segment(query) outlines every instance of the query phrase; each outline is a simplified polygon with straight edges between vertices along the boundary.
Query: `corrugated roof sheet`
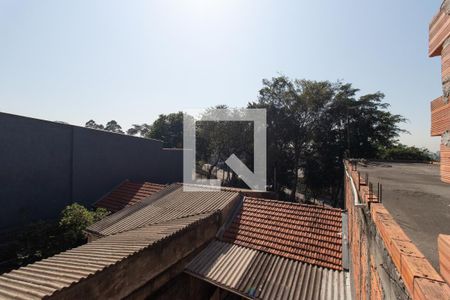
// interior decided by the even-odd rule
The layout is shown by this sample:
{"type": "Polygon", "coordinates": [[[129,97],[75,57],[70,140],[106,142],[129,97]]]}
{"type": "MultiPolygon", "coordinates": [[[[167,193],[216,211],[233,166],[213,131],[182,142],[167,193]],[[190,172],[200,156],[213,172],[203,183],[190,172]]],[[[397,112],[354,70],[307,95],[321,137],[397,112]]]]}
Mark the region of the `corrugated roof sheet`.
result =
{"type": "Polygon", "coordinates": [[[106,237],[67,251],[2,275],[0,277],[0,299],[40,299],[49,296],[82,280],[92,276],[98,272],[121,261],[137,252],[182,232],[189,227],[194,225],[209,217],[213,213],[206,213],[144,227],[106,237]]]}
{"type": "Polygon", "coordinates": [[[255,299],[351,299],[349,277],[347,272],[324,268],[260,251],[223,242],[214,241],[191,261],[186,268],[186,272],[202,279],[246,297],[255,299]]]}
{"type": "Polygon", "coordinates": [[[219,191],[197,192],[184,192],[182,186],[178,185],[173,185],[147,198],[132,206],[126,208],[94,224],[86,229],[90,232],[101,236],[105,236],[134,229],[144,226],[193,215],[221,210],[226,206],[234,199],[240,195],[234,192],[219,191]]]}
{"type": "Polygon", "coordinates": [[[223,241],[239,245],[307,263],[338,270],[342,270],[342,211],[338,209],[328,208],[312,205],[306,205],[262,199],[246,197],[240,210],[229,226],[224,232],[222,237],[223,241]]]}
{"type": "Polygon", "coordinates": [[[132,205],[143,200],[143,199],[156,193],[160,191],[166,187],[166,185],[151,183],[150,182],[138,183],[127,181],[125,181],[118,186],[113,190],[101,199],[94,204],[95,207],[99,207],[104,208],[114,213],[124,208],[132,205]]]}

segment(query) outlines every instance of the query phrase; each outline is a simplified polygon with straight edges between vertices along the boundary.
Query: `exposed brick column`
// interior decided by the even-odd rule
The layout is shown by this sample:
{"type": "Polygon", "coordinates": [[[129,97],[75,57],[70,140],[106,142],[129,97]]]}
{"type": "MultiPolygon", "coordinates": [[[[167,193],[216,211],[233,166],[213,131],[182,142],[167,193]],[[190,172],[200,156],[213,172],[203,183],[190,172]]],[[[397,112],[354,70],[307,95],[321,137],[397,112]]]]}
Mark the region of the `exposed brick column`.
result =
{"type": "Polygon", "coordinates": [[[443,101],[447,104],[449,99],[450,93],[450,38],[447,38],[443,45],[442,51],[441,54],[441,64],[442,82],[443,92],[444,98],[443,96],[443,101]]]}
{"type": "Polygon", "coordinates": [[[450,183],[450,131],[445,131],[442,136],[440,153],[441,159],[441,163],[440,167],[441,171],[441,180],[447,183],[450,183]]]}
{"type": "Polygon", "coordinates": [[[450,21],[450,0],[445,0],[442,5],[438,13],[433,19],[430,25],[429,32],[429,57],[441,55],[441,76],[443,96],[431,102],[431,117],[432,121],[431,128],[431,136],[442,136],[441,151],[441,163],[440,167],[441,173],[441,181],[450,183],[450,108],[450,21]]]}
{"type": "Polygon", "coordinates": [[[450,235],[444,235],[440,234],[438,238],[438,246],[439,256],[440,268],[440,272],[442,276],[447,282],[449,285],[450,283],[450,235]]]}

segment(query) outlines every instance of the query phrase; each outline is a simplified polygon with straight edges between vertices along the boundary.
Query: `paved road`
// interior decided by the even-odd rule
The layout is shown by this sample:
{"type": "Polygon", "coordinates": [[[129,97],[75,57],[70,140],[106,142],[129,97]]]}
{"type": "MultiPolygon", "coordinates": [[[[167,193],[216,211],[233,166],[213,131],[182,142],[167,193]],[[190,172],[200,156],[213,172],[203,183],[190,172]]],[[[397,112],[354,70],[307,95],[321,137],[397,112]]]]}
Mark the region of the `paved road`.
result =
{"type": "Polygon", "coordinates": [[[360,172],[369,172],[369,179],[374,185],[374,189],[376,192],[376,183],[379,182],[383,184],[383,201],[385,206],[408,235],[417,246],[429,260],[436,269],[439,270],[439,261],[437,247],[437,237],[439,233],[450,234],[450,185],[441,182],[439,176],[439,166],[435,165],[412,163],[413,164],[395,163],[370,163],[367,167],[359,166],[360,172]]]}

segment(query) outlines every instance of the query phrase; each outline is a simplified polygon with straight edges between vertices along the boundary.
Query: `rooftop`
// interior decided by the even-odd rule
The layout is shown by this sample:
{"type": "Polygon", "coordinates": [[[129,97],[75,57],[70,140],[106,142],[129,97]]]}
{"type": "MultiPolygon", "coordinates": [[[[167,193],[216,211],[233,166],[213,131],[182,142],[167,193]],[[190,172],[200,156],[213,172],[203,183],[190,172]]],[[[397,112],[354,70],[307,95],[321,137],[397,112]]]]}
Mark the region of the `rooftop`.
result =
{"type": "Polygon", "coordinates": [[[370,163],[366,166],[359,166],[357,169],[363,173],[367,172],[369,175],[369,181],[375,183],[380,182],[383,186],[383,204],[393,216],[395,220],[402,228],[420,250],[437,270],[439,270],[439,260],[437,248],[437,238],[439,233],[450,234],[450,196],[448,184],[441,182],[439,172],[439,166],[435,164],[411,163],[388,163],[370,163]]]}
{"type": "Polygon", "coordinates": [[[122,298],[135,291],[171,266],[184,258],[213,238],[227,212],[227,206],[234,206],[239,198],[239,193],[218,191],[209,192],[184,192],[180,185],[174,184],[148,197],[137,203],[109,216],[90,227],[89,232],[94,236],[89,243],[5,274],[0,276],[0,299],[37,299],[57,295],[63,298],[122,298]],[[163,248],[154,248],[163,243],[163,248]]]}
{"type": "MultiPolygon", "coordinates": [[[[0,276],[0,298],[13,299],[38,299],[49,296],[66,297],[123,297],[135,292],[155,278],[170,279],[172,275],[159,276],[173,265],[179,265],[177,269],[226,290],[245,297],[265,299],[297,298],[308,299],[324,298],[343,299],[350,297],[348,273],[342,269],[342,210],[296,204],[244,196],[242,192],[231,189],[185,192],[181,184],[173,184],[156,191],[87,228],[91,242],[0,276]],[[192,256],[205,247],[200,254],[192,256]]],[[[124,186],[137,186],[126,181],[103,199],[111,199],[112,194],[121,204],[123,199],[130,199],[129,193],[123,193],[124,186]]]]}
{"type": "Polygon", "coordinates": [[[311,205],[304,205],[270,200],[246,197],[240,210],[223,235],[221,240],[238,245],[319,266],[338,270],[342,270],[342,210],[311,205]]]}
{"type": "Polygon", "coordinates": [[[184,192],[182,186],[178,184],[173,184],[133,205],[125,208],[118,212],[107,217],[87,228],[88,232],[98,237],[106,236],[122,232],[149,225],[182,218],[194,215],[222,210],[240,195],[234,192],[220,191],[212,191],[184,192]]]}
{"type": "MultiPolygon", "coordinates": [[[[163,222],[159,224],[147,226],[99,239],[76,248],[72,249],[5,274],[0,276],[0,299],[40,299],[60,293],[76,284],[90,279],[97,274],[111,267],[116,266],[125,259],[145,249],[172,237],[177,234],[182,234],[188,227],[196,225],[202,220],[210,216],[212,214],[201,214],[195,216],[163,222]]],[[[104,294],[109,292],[105,289],[104,294]]]]}
{"type": "Polygon", "coordinates": [[[286,258],[282,256],[269,254],[269,253],[218,241],[214,241],[199,255],[190,262],[186,269],[187,273],[206,281],[230,290],[244,297],[254,299],[350,299],[351,297],[348,272],[339,271],[321,267],[286,258]]]}
{"type": "Polygon", "coordinates": [[[212,243],[189,263],[186,269],[187,273],[220,287],[234,292],[246,298],[269,299],[347,299],[351,298],[348,273],[342,269],[342,210],[325,208],[311,205],[304,205],[249,197],[245,198],[234,214],[217,235],[218,239],[212,243]]]}
{"type": "Polygon", "coordinates": [[[106,195],[94,204],[95,207],[104,208],[113,213],[141,201],[145,198],[154,194],[160,191],[166,187],[166,185],[157,184],[148,182],[141,183],[131,182],[127,180],[123,182],[113,190],[106,195]]]}

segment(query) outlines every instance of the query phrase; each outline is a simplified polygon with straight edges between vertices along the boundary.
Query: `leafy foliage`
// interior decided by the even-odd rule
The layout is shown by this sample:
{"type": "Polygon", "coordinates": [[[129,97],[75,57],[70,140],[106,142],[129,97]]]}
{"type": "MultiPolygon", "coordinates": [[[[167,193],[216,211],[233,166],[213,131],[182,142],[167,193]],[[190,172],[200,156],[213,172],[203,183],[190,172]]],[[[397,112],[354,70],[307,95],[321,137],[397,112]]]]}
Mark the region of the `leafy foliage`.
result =
{"type": "Polygon", "coordinates": [[[342,161],[344,157],[375,158],[379,155],[379,149],[392,147],[396,142],[397,137],[402,130],[398,125],[406,119],[387,111],[388,104],[382,102],[384,96],[381,92],[356,97],[358,90],[347,84],[341,82],[294,80],[282,76],[263,81],[263,87],[260,91],[258,101],[248,104],[249,108],[266,108],[268,121],[268,176],[273,186],[280,188],[286,187],[291,190],[292,201],[300,183],[304,189],[302,193],[316,197],[325,193],[334,200],[335,206],[342,190],[342,180],[343,176],[342,161]]]}
{"type": "Polygon", "coordinates": [[[61,231],[57,223],[53,221],[39,221],[28,225],[18,236],[18,243],[16,252],[18,265],[25,265],[34,261],[48,257],[57,253],[62,249],[62,245],[64,242],[61,235],[61,231]]]}
{"type": "MultiPolygon", "coordinates": [[[[291,190],[290,199],[294,200],[297,191],[309,197],[325,197],[333,200],[336,206],[342,194],[343,172],[342,160],[347,157],[360,158],[405,159],[423,160],[429,154],[424,150],[398,144],[398,135],[404,131],[399,125],[407,120],[403,117],[388,111],[389,105],[383,101],[385,96],[380,92],[362,95],[350,83],[291,79],[284,76],[264,80],[256,101],[248,103],[247,108],[265,108],[267,112],[267,165],[268,185],[276,192],[291,190]]],[[[227,185],[238,186],[243,184],[224,162],[231,154],[237,155],[249,168],[253,170],[253,130],[251,122],[206,122],[197,122],[196,130],[197,138],[197,159],[199,172],[211,178],[213,169],[221,169],[225,175],[222,177],[227,185]],[[208,170],[201,169],[204,165],[208,166],[208,170]]],[[[128,134],[163,140],[165,147],[183,148],[183,113],[179,112],[160,116],[153,124],[134,125],[128,130],[128,134]]],[[[91,120],[85,126],[101,126],[91,120]]],[[[239,112],[236,110],[229,110],[230,115],[239,112]]],[[[224,104],[213,108],[227,108],[224,104]]],[[[212,112],[207,110],[205,115],[212,112]]]]}
{"type": "Polygon", "coordinates": [[[183,112],[178,112],[165,115],[163,114],[159,115],[158,119],[154,121],[149,131],[144,137],[162,140],[164,143],[164,147],[171,148],[183,148],[183,112]]]}
{"type": "Polygon", "coordinates": [[[114,120],[109,121],[105,126],[101,124],[98,124],[93,120],[92,119],[85,123],[85,127],[93,129],[109,131],[110,132],[120,133],[123,134],[122,127],[114,120]]]}
{"type": "Polygon", "coordinates": [[[98,124],[93,120],[92,119],[90,120],[89,121],[85,123],[85,127],[93,129],[103,130],[105,129],[103,125],[102,124],[98,124]]]}
{"type": "Polygon", "coordinates": [[[112,120],[108,122],[105,127],[105,131],[111,131],[109,132],[119,133],[123,134],[122,127],[114,120],[112,120]]]}
{"type": "Polygon", "coordinates": [[[396,160],[417,161],[428,162],[433,160],[433,154],[427,149],[423,148],[419,148],[412,146],[407,146],[402,144],[398,144],[388,148],[384,148],[380,149],[379,158],[385,160],[396,160]]]}
{"type": "MultiPolygon", "coordinates": [[[[215,167],[220,167],[224,173],[223,180],[224,185],[240,186],[244,186],[243,182],[234,174],[228,166],[223,164],[230,155],[235,154],[241,160],[246,163],[247,167],[253,171],[253,122],[239,121],[228,122],[218,121],[200,121],[196,123],[196,139],[197,145],[196,153],[197,157],[196,160],[202,164],[207,162],[208,168],[207,177],[211,179],[212,171],[215,167]]],[[[241,113],[239,109],[229,109],[224,104],[205,110],[203,117],[209,120],[211,116],[215,116],[214,109],[223,109],[222,112],[228,114],[228,117],[236,117],[241,113]]]]}
{"type": "Polygon", "coordinates": [[[102,208],[98,208],[94,211],[89,210],[83,206],[77,203],[75,203],[68,206],[62,211],[61,216],[59,223],[63,233],[66,241],[73,244],[79,244],[85,240],[85,236],[84,231],[87,227],[103,218],[108,214],[107,210],[102,208]]]}
{"type": "Polygon", "coordinates": [[[130,135],[138,135],[141,137],[146,137],[149,133],[151,129],[151,125],[150,125],[143,123],[145,124],[137,125],[139,124],[134,124],[132,125],[133,127],[127,130],[127,134],[130,135]]]}
{"type": "Polygon", "coordinates": [[[97,209],[94,211],[89,210],[80,204],[75,203],[66,207],[62,212],[59,222],[55,221],[40,221],[30,224],[23,229],[18,237],[17,258],[19,265],[24,265],[50,256],[85,243],[86,239],[84,232],[85,228],[101,219],[107,215],[108,211],[104,209],[97,209]]]}

